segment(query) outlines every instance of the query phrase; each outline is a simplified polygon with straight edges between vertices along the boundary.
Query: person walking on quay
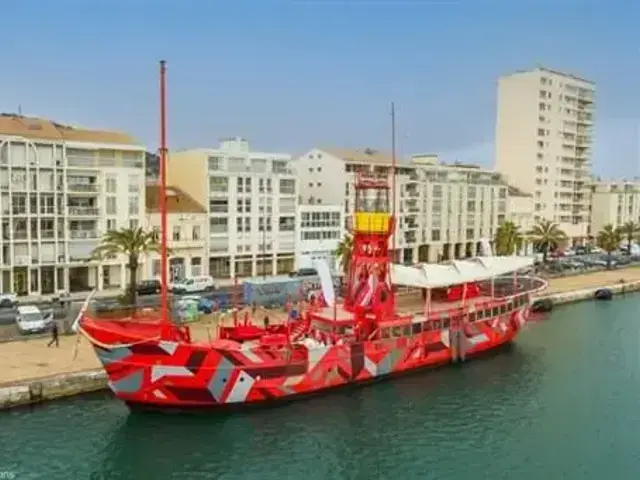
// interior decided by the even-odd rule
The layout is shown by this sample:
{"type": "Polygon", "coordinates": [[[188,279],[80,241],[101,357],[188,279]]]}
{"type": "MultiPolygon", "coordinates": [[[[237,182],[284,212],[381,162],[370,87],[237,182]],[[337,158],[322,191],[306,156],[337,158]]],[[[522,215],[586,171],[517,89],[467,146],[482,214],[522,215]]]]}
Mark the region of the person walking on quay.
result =
{"type": "Polygon", "coordinates": [[[47,347],[51,347],[55,342],[55,347],[59,347],[59,335],[58,326],[56,321],[55,320],[52,324],[51,333],[52,337],[50,341],[47,346],[47,347]]]}

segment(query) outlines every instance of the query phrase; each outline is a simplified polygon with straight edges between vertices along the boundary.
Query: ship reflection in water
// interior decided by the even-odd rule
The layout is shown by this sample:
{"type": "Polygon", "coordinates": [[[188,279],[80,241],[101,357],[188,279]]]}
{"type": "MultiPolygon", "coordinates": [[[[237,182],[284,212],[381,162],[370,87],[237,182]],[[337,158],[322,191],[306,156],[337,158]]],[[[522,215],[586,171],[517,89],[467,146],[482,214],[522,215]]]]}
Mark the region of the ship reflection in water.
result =
{"type": "Polygon", "coordinates": [[[0,471],[16,472],[16,478],[183,479],[346,479],[373,478],[442,479],[515,478],[527,480],[556,479],[640,478],[640,464],[635,445],[640,423],[637,413],[640,384],[629,380],[640,376],[636,313],[640,295],[631,295],[609,302],[590,302],[558,308],[545,321],[528,325],[516,343],[484,358],[365,387],[344,390],[305,401],[229,415],[134,415],[120,402],[105,394],[51,404],[31,411],[23,410],[0,415],[0,471]]]}

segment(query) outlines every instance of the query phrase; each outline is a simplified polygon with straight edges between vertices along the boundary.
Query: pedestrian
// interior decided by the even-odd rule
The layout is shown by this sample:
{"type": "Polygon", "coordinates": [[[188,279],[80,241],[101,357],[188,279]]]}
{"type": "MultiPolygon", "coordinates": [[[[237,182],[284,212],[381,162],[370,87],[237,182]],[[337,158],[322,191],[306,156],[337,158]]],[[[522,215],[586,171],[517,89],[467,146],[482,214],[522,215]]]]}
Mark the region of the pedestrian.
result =
{"type": "Polygon", "coordinates": [[[53,321],[51,329],[52,338],[51,339],[47,346],[47,347],[51,347],[55,342],[55,347],[59,347],[59,335],[58,326],[56,321],[53,321]]]}
{"type": "Polygon", "coordinates": [[[269,326],[270,321],[268,316],[265,316],[263,321],[264,323],[264,327],[266,328],[270,327],[269,326]]]}

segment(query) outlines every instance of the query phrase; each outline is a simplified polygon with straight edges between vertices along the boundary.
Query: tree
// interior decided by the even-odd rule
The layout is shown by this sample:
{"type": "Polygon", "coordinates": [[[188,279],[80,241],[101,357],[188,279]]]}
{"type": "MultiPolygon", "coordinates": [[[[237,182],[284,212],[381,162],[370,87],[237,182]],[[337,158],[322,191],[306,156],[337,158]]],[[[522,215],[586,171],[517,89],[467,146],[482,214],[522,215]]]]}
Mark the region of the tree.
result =
{"type": "Polygon", "coordinates": [[[640,224],[637,224],[632,221],[629,221],[620,227],[619,232],[621,236],[621,241],[626,239],[628,249],[628,253],[631,254],[631,250],[632,244],[637,237],[638,233],[640,233],[640,224]]]}
{"type": "Polygon", "coordinates": [[[567,236],[564,231],[561,230],[557,224],[545,219],[540,219],[538,222],[527,235],[528,235],[537,249],[543,253],[543,262],[546,263],[549,250],[558,248],[560,244],[567,240],[567,236]]]}
{"type": "Polygon", "coordinates": [[[516,226],[513,222],[507,221],[499,226],[496,232],[494,241],[496,253],[498,255],[514,255],[521,248],[523,241],[523,236],[520,231],[518,226],[516,226]]]}
{"type": "Polygon", "coordinates": [[[140,256],[154,251],[160,253],[160,247],[156,240],[154,233],[145,231],[142,227],[137,228],[126,228],[107,231],[102,238],[99,245],[93,251],[91,256],[95,259],[102,260],[120,255],[124,255],[128,259],[126,267],[129,271],[130,283],[127,294],[130,305],[136,305],[136,299],[137,270],[140,262],[140,256]]]}
{"type": "Polygon", "coordinates": [[[618,249],[623,237],[622,232],[618,229],[616,229],[610,224],[604,226],[602,230],[597,233],[597,245],[607,252],[607,269],[611,266],[612,253],[618,249]]]}
{"type": "Polygon", "coordinates": [[[353,245],[353,238],[351,234],[346,234],[344,238],[340,241],[334,253],[336,257],[340,262],[340,266],[344,274],[347,275],[349,267],[351,260],[353,245]]]}

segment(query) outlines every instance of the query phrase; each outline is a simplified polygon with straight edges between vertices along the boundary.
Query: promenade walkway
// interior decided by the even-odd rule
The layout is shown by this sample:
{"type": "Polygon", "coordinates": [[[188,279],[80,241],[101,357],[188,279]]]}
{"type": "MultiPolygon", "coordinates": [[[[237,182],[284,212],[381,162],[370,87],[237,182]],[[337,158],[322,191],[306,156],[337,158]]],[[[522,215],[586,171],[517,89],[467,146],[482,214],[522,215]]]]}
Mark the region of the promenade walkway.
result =
{"type": "MultiPolygon", "coordinates": [[[[60,336],[60,348],[47,348],[48,338],[38,338],[0,343],[0,385],[60,374],[100,368],[99,362],[87,341],[83,337],[78,341],[77,336],[60,336]],[[77,353],[74,357],[77,347],[77,353]]],[[[616,284],[622,279],[628,282],[640,280],[640,268],[631,268],[612,271],[605,271],[576,276],[551,279],[547,293],[557,293],[616,284]]],[[[216,320],[212,317],[207,319],[203,323],[193,325],[192,330],[194,338],[205,340],[215,330],[216,320]]],[[[269,312],[271,322],[281,321],[283,313],[269,312]]],[[[257,316],[259,320],[265,312],[261,312],[257,316]]]]}

